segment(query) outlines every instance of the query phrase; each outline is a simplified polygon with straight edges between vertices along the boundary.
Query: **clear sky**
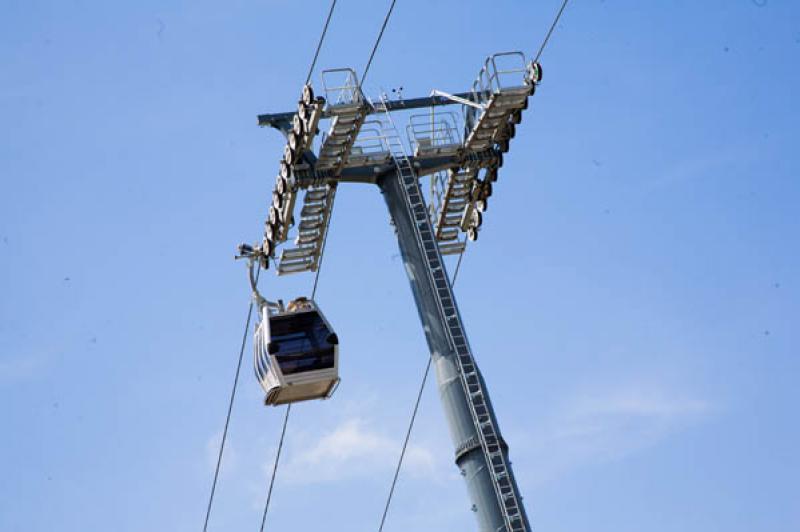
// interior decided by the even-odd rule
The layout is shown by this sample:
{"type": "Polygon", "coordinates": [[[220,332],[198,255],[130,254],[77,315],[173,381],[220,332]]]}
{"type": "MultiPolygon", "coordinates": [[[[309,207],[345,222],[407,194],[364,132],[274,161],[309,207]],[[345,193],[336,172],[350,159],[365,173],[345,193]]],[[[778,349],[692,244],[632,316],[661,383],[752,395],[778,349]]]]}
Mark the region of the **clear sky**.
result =
{"type": "MultiPolygon", "coordinates": [[[[796,137],[800,107],[800,3],[771,0],[668,1],[572,0],[543,58],[544,78],[507,156],[478,242],[468,248],[456,288],[472,345],[488,382],[532,523],[539,532],[800,531],[798,376],[800,150],[796,137]]],[[[249,298],[243,264],[232,260],[236,243],[258,240],[284,139],[277,132],[256,127],[256,114],[294,109],[329,2],[171,0],[134,2],[5,0],[0,15],[0,409],[0,531],[200,531],[249,298]]],[[[293,411],[267,529],[376,531],[427,351],[382,198],[374,187],[353,185],[340,188],[317,298],[340,336],[342,385],[332,401],[301,404],[293,411]]],[[[561,2],[554,0],[399,0],[365,87],[369,95],[403,85],[406,96],[467,89],[486,54],[510,49],[534,53],[561,2]]],[[[465,490],[456,468],[435,387],[428,386],[386,530],[457,531],[475,529],[465,490]]],[[[283,411],[262,406],[248,348],[210,531],[257,530],[283,411]]],[[[350,66],[362,70],[389,2],[340,0],[318,66],[350,66]]],[[[272,298],[308,294],[313,279],[308,274],[287,278],[265,277],[264,290],[272,298]]]]}

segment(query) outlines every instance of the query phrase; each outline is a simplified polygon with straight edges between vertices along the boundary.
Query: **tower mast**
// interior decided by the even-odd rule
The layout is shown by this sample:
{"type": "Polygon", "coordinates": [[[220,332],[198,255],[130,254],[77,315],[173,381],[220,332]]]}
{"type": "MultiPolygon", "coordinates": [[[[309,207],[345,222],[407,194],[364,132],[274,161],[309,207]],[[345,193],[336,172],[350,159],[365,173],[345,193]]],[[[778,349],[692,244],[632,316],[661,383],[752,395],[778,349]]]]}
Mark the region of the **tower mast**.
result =
{"type": "Polygon", "coordinates": [[[461,231],[475,239],[499,168],[525,108],[541,77],[541,67],[535,62],[527,62],[521,52],[508,52],[487,57],[470,91],[453,95],[436,90],[428,97],[373,103],[363,96],[355,71],[346,68],[322,72],[327,99],[314,98],[309,86],[304,90],[298,113],[282,113],[259,116],[259,124],[282,130],[288,140],[261,250],[262,256],[276,258],[276,246],[286,241],[294,220],[292,212],[299,190],[306,189],[295,249],[285,249],[276,261],[278,275],[317,270],[336,189],[341,182],[376,184],[381,191],[395,227],[398,243],[436,372],[439,391],[455,451],[455,461],[464,479],[481,532],[523,532],[531,529],[485,382],[471,351],[442,255],[464,252],[464,244],[456,238],[461,231]],[[414,154],[409,155],[395,125],[392,113],[427,107],[431,114],[412,116],[407,132],[414,154]],[[310,150],[320,119],[331,119],[330,131],[324,136],[317,155],[310,150]],[[426,202],[418,180],[429,173],[435,176],[430,209],[426,202]],[[463,125],[454,113],[434,113],[434,108],[458,104],[465,109],[463,125]],[[340,81],[326,83],[326,74],[336,76],[340,81]],[[510,59],[515,66],[505,66],[510,59]]]}

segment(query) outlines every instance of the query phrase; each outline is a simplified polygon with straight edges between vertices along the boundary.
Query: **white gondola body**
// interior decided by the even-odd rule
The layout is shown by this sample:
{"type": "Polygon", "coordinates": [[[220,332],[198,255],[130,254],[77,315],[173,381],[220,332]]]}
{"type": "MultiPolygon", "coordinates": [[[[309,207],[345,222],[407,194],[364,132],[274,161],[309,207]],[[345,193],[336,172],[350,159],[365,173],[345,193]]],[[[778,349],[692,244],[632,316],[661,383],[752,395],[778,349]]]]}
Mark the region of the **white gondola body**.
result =
{"type": "Polygon", "coordinates": [[[279,309],[271,305],[263,305],[261,312],[261,319],[256,328],[254,340],[255,356],[255,373],[266,394],[265,403],[269,405],[278,405],[316,399],[330,398],[339,382],[338,367],[339,346],[337,336],[314,301],[302,299],[299,305],[290,304],[287,310],[279,309]]]}

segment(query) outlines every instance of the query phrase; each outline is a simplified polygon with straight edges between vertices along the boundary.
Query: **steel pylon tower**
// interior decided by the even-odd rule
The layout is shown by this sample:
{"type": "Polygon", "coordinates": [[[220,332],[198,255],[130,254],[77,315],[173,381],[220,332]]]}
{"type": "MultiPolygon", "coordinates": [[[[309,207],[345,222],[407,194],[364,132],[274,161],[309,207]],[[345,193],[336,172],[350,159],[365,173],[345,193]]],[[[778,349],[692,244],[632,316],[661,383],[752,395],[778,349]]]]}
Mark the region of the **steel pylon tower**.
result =
{"type": "Polygon", "coordinates": [[[530,527],[489,395],[468,341],[442,256],[464,252],[465,241],[458,238],[461,232],[476,240],[491,190],[523,112],[541,79],[541,68],[537,62],[528,62],[521,52],[507,52],[488,56],[469,91],[453,94],[434,90],[429,97],[390,100],[384,94],[374,103],[363,94],[357,75],[352,69],[325,70],[322,75],[325,97],[316,97],[310,85],[305,86],[296,112],[259,115],[258,124],[279,129],[287,139],[259,252],[264,267],[273,259],[279,275],[318,270],[337,188],[340,183],[377,184],[389,210],[437,376],[438,386],[455,450],[455,461],[465,480],[481,532],[528,531],[530,527]],[[395,123],[396,115],[422,109],[426,112],[410,115],[405,131],[410,153],[395,123]],[[331,126],[314,147],[321,121],[328,119],[331,126]],[[419,178],[431,176],[427,202],[419,178]],[[299,219],[295,218],[295,203],[304,190],[299,219]],[[289,240],[292,233],[295,246],[278,251],[278,247],[289,240]],[[454,105],[461,107],[461,114],[448,110],[454,105]]]}

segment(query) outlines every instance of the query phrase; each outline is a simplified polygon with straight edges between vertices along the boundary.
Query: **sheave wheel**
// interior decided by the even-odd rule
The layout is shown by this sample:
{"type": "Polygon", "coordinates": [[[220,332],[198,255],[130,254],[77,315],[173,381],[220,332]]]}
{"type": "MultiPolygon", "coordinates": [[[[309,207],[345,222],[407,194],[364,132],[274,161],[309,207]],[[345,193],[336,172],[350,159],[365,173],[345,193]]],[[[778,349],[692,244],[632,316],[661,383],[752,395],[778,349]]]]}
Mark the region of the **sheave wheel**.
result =
{"type": "Polygon", "coordinates": [[[314,92],[312,86],[309,84],[305,84],[302,90],[302,102],[306,105],[311,105],[314,100],[314,92]]]}
{"type": "Polygon", "coordinates": [[[290,165],[286,163],[283,159],[281,159],[280,164],[279,177],[281,177],[287,180],[290,174],[290,165]]]}
{"type": "Polygon", "coordinates": [[[293,132],[295,131],[291,131],[288,135],[288,145],[292,151],[296,153],[297,151],[298,146],[299,142],[298,141],[298,136],[293,132]]]}
{"type": "Polygon", "coordinates": [[[295,159],[295,153],[293,149],[287,144],[285,147],[284,152],[284,156],[283,160],[285,161],[287,165],[291,166],[294,163],[295,159]]]}
{"type": "Polygon", "coordinates": [[[302,101],[298,103],[298,109],[297,114],[303,122],[307,122],[310,117],[310,110],[302,101]]]}
{"type": "Polygon", "coordinates": [[[477,230],[482,224],[482,217],[481,213],[478,209],[474,209],[472,212],[471,227],[473,227],[477,230]]]}
{"type": "MultiPolygon", "coordinates": [[[[259,261],[260,265],[262,269],[267,270],[269,269],[269,258],[272,254],[267,254],[266,251],[264,256],[260,256],[259,261]]],[[[265,244],[262,248],[266,248],[266,241],[265,244]]]]}
{"type": "Polygon", "coordinates": [[[303,135],[305,131],[305,125],[303,121],[300,116],[296,114],[293,116],[292,123],[292,132],[299,137],[303,135]]]}
{"type": "Polygon", "coordinates": [[[537,84],[541,82],[543,78],[543,68],[539,62],[533,62],[531,65],[531,80],[537,84]]]}
{"type": "Polygon", "coordinates": [[[270,223],[266,225],[265,231],[265,235],[267,239],[274,243],[277,242],[279,234],[279,227],[278,225],[270,223]]]}
{"type": "Polygon", "coordinates": [[[278,194],[282,195],[286,193],[287,187],[287,181],[285,178],[279,177],[278,181],[276,183],[276,189],[278,193],[278,194]]]}

